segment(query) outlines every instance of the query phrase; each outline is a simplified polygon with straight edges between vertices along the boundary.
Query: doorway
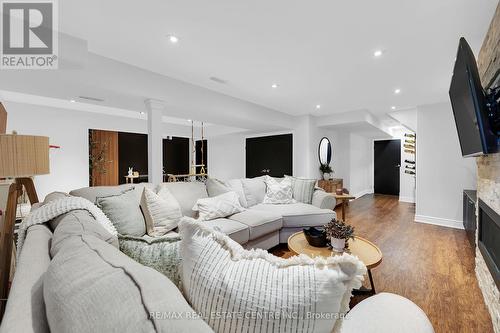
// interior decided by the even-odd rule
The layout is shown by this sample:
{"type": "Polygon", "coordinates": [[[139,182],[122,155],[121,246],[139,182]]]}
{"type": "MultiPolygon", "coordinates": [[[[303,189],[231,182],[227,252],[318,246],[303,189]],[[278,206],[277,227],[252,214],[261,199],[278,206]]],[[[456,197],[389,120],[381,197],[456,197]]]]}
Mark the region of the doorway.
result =
{"type": "Polygon", "coordinates": [[[380,141],[374,141],[374,193],[378,194],[395,195],[399,196],[400,188],[400,174],[401,152],[401,140],[382,140],[380,141]]]}

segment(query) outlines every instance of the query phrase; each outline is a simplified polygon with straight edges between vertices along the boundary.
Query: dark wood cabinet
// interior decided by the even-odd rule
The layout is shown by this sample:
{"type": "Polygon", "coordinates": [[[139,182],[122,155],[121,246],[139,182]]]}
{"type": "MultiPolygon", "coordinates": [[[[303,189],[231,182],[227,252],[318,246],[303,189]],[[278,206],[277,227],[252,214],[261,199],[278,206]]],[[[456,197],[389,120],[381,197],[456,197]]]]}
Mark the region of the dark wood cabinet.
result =
{"type": "Polygon", "coordinates": [[[477,222],[476,213],[477,195],[476,191],[472,190],[463,190],[463,222],[464,228],[467,234],[467,237],[475,253],[476,241],[476,236],[477,222]]]}

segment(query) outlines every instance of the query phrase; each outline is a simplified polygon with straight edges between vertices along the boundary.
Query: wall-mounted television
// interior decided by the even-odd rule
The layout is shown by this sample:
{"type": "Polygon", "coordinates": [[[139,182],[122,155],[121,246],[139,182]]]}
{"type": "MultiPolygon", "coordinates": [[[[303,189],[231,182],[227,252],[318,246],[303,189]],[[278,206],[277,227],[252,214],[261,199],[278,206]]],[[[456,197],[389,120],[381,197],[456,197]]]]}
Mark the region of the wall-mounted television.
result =
{"type": "Polygon", "coordinates": [[[453,112],[458,133],[462,154],[465,157],[495,153],[499,151],[499,137],[496,129],[492,128],[493,124],[493,120],[497,115],[497,109],[493,108],[484,89],[482,87],[475,58],[473,53],[466,40],[462,37],[460,40],[451,83],[449,91],[453,112]]]}

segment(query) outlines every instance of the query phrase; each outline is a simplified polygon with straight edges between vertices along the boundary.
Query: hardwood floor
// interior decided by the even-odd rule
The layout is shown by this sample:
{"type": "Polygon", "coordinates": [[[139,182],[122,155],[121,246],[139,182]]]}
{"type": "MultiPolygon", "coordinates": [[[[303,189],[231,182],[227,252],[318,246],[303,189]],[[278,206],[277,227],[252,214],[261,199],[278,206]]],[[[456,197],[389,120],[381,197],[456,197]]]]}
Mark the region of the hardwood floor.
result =
{"type": "MultiPolygon", "coordinates": [[[[493,332],[491,319],[485,304],[475,276],[473,250],[468,242],[464,231],[460,230],[413,222],[416,205],[399,202],[397,197],[380,195],[366,195],[349,203],[346,212],[346,220],[355,227],[355,233],[372,241],[380,247],[384,256],[382,263],[372,271],[377,292],[388,292],[401,295],[411,300],[423,309],[432,323],[436,333],[461,332],[479,332],[484,333],[493,332]]],[[[285,257],[292,256],[285,245],[272,249],[273,254],[285,257]]],[[[357,297],[353,300],[354,304],[363,299],[357,297]]],[[[340,206],[336,211],[340,217],[340,206]]],[[[369,281],[366,276],[365,285],[369,281]]]]}

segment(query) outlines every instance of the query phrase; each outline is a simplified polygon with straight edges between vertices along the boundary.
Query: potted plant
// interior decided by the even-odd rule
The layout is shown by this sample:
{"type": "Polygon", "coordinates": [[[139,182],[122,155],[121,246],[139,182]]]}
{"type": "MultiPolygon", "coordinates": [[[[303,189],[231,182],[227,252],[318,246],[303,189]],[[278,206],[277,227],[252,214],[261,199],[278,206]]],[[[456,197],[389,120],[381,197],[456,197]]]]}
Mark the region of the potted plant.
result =
{"type": "Polygon", "coordinates": [[[331,245],[334,250],[338,252],[343,252],[346,246],[346,241],[351,238],[355,239],[354,238],[354,227],[351,226],[340,220],[334,218],[328,223],[323,227],[327,236],[331,241],[331,245]]]}
{"type": "Polygon", "coordinates": [[[323,174],[323,179],[326,180],[330,179],[330,174],[334,171],[328,163],[321,163],[319,169],[322,174],[323,174]]]}

